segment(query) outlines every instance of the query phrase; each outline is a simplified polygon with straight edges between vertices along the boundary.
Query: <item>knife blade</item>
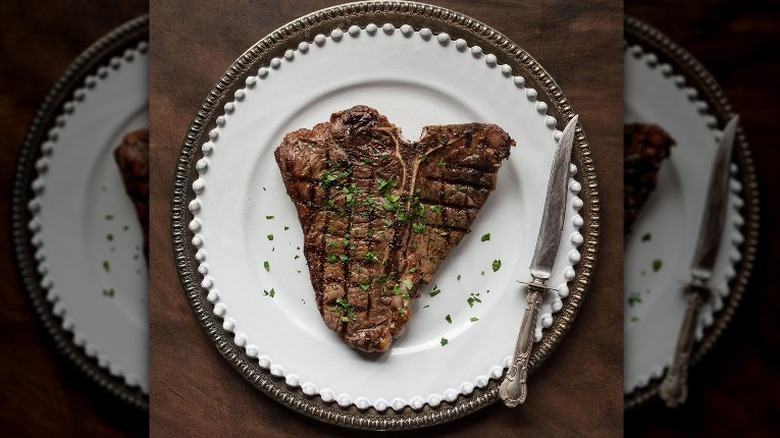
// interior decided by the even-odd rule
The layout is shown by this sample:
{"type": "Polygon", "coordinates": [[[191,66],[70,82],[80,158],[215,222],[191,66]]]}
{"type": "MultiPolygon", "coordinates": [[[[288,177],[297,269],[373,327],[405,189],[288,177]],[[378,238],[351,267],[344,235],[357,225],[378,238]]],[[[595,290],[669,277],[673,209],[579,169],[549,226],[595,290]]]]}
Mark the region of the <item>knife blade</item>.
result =
{"type": "Polygon", "coordinates": [[[550,278],[560,243],[566,207],[566,197],[572,148],[578,118],[576,114],[568,123],[564,130],[555,153],[550,171],[541,223],[530,268],[532,280],[528,285],[527,305],[516,344],[513,361],[500,387],[499,396],[509,408],[524,403],[527,397],[527,381],[528,363],[533,344],[533,334],[546,287],[546,280],[550,278]]]}
{"type": "Polygon", "coordinates": [[[668,407],[677,407],[687,399],[687,378],[699,309],[709,296],[708,282],[717,258],[727,213],[730,178],[730,168],[733,145],[739,120],[739,116],[734,116],[726,125],[711,168],[707,194],[696,246],[690,267],[692,281],[686,287],[686,312],[679,332],[673,360],[659,389],[659,395],[668,407]]]}
{"type": "Polygon", "coordinates": [[[730,177],[729,170],[734,140],[739,118],[735,116],[730,120],[725,129],[712,167],[707,197],[699,231],[696,248],[691,264],[691,275],[702,280],[708,280],[712,274],[712,269],[715,263],[726,218],[730,177]]]}
{"type": "Polygon", "coordinates": [[[557,253],[563,227],[569,168],[574,135],[578,116],[575,115],[566,126],[556,151],[550,171],[542,219],[530,268],[532,276],[549,280],[557,253]]]}

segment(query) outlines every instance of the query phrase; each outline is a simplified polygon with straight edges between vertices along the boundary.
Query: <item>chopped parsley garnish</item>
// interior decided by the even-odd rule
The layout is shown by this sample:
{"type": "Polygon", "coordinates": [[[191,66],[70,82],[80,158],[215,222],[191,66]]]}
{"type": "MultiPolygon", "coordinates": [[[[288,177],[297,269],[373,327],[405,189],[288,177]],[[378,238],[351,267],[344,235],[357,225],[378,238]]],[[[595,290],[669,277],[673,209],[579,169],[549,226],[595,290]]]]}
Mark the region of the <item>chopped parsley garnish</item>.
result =
{"type": "Polygon", "coordinates": [[[114,239],[114,238],[113,234],[109,233],[106,237],[108,241],[113,241],[114,239]]]}
{"type": "Polygon", "coordinates": [[[443,237],[446,237],[450,234],[446,231],[444,231],[437,227],[434,227],[434,233],[435,233],[443,237]]]}
{"type": "Polygon", "coordinates": [[[639,320],[640,319],[636,316],[632,316],[630,319],[631,322],[634,323],[638,322],[639,320]]]}
{"type": "Polygon", "coordinates": [[[448,344],[448,339],[443,337],[442,337],[440,341],[441,346],[444,346],[448,344]]]}
{"type": "Polygon", "coordinates": [[[272,298],[275,296],[275,292],[274,288],[269,289],[271,290],[263,290],[263,294],[264,296],[268,296],[272,298]]]}
{"type": "Polygon", "coordinates": [[[343,254],[339,256],[339,258],[342,262],[346,262],[349,261],[349,257],[346,255],[343,254]]]}
{"type": "Polygon", "coordinates": [[[393,286],[392,290],[392,294],[395,296],[400,296],[403,298],[404,302],[410,298],[409,294],[396,284],[396,285],[393,286]]]}
{"type": "Polygon", "coordinates": [[[374,253],[369,251],[365,255],[364,253],[363,259],[368,262],[371,263],[375,263],[379,261],[377,257],[376,257],[374,253]]]}
{"type": "Polygon", "coordinates": [[[267,234],[267,238],[269,241],[273,241],[274,239],[274,238],[273,234],[269,234],[268,236],[267,234]]]}
{"type": "Polygon", "coordinates": [[[288,226],[284,226],[284,229],[285,231],[290,229],[290,227],[288,226]]]}
{"type": "Polygon", "coordinates": [[[471,308],[472,307],[474,306],[474,303],[480,303],[482,302],[480,298],[479,299],[478,294],[472,293],[471,293],[467,300],[467,302],[471,308]]]}
{"type": "Polygon", "coordinates": [[[102,265],[105,272],[110,272],[110,265],[109,261],[105,260],[104,260],[102,265]]]}
{"type": "Polygon", "coordinates": [[[471,316],[470,321],[473,322],[479,321],[479,318],[477,317],[472,317],[471,316]]]}
{"type": "Polygon", "coordinates": [[[635,292],[631,292],[633,293],[630,293],[628,298],[627,301],[629,306],[632,307],[636,304],[642,303],[641,293],[635,292]]]}
{"type": "Polygon", "coordinates": [[[382,195],[386,194],[389,190],[391,190],[397,186],[397,184],[395,181],[388,179],[387,180],[380,178],[377,179],[378,187],[378,192],[382,195]]]}
{"type": "Polygon", "coordinates": [[[449,315],[446,315],[445,319],[448,323],[452,324],[452,320],[451,315],[447,314],[449,315]]]}
{"type": "Polygon", "coordinates": [[[495,273],[496,272],[500,269],[502,264],[501,260],[497,260],[499,259],[492,261],[492,269],[495,273]]]}
{"type": "Polygon", "coordinates": [[[641,238],[641,240],[642,242],[646,242],[650,241],[652,237],[651,233],[646,233],[641,238]]]}
{"type": "Polygon", "coordinates": [[[448,142],[448,138],[445,136],[441,136],[443,137],[439,137],[438,142],[443,145],[447,143],[448,142]]]}
{"type": "Polygon", "coordinates": [[[483,276],[485,275],[485,271],[483,269],[481,272],[482,277],[483,276]]]}
{"type": "Polygon", "coordinates": [[[426,225],[423,223],[412,223],[412,228],[415,233],[421,234],[425,233],[426,229],[426,225]]]}
{"type": "Polygon", "coordinates": [[[368,291],[368,290],[370,287],[370,283],[369,281],[365,281],[361,283],[360,286],[364,291],[368,291]]]}
{"type": "Polygon", "coordinates": [[[440,212],[442,208],[441,205],[432,205],[431,207],[431,211],[436,213],[440,212]]]}
{"type": "Polygon", "coordinates": [[[377,277],[376,280],[377,283],[385,283],[390,280],[390,276],[386,274],[382,274],[377,277]]]}
{"type": "Polygon", "coordinates": [[[266,219],[269,220],[274,219],[275,216],[271,215],[266,215],[266,219]]]}
{"type": "Polygon", "coordinates": [[[461,280],[461,276],[459,273],[456,278],[457,278],[457,281],[460,281],[461,280]]]}
{"type": "Polygon", "coordinates": [[[405,315],[406,313],[406,309],[402,308],[399,308],[397,311],[399,315],[405,315]]]}
{"type": "Polygon", "coordinates": [[[336,305],[331,308],[331,310],[340,314],[342,322],[348,322],[355,321],[355,310],[351,304],[349,304],[348,300],[342,297],[336,300],[336,305]]]}
{"type": "Polygon", "coordinates": [[[325,171],[327,172],[324,172],[321,178],[321,183],[324,187],[328,187],[332,185],[336,182],[337,178],[337,176],[329,171],[325,171]]]}
{"type": "Polygon", "coordinates": [[[294,258],[295,259],[297,259],[301,257],[299,255],[295,255],[294,258]]]}
{"type": "Polygon", "coordinates": [[[655,259],[652,264],[652,267],[654,272],[658,272],[662,267],[663,263],[662,260],[658,259],[655,259]]]}
{"type": "Polygon", "coordinates": [[[269,261],[265,260],[263,264],[264,269],[268,272],[270,272],[270,265],[269,261]]]}
{"type": "Polygon", "coordinates": [[[123,227],[123,231],[125,231],[129,230],[129,226],[125,225],[123,227]]]}
{"type": "Polygon", "coordinates": [[[108,215],[105,215],[105,220],[112,220],[114,219],[114,215],[110,214],[106,214],[108,215]]]}
{"type": "Polygon", "coordinates": [[[491,234],[489,233],[485,233],[487,234],[482,235],[481,240],[482,242],[489,241],[490,241],[491,237],[491,234]]]}
{"type": "Polygon", "coordinates": [[[394,212],[398,211],[399,207],[400,197],[399,195],[390,195],[385,198],[385,202],[383,206],[385,210],[390,212],[394,212]]]}
{"type": "Polygon", "coordinates": [[[103,289],[103,295],[107,297],[112,298],[115,296],[115,292],[114,288],[111,288],[107,289],[103,289]]]}
{"type": "Polygon", "coordinates": [[[414,283],[408,280],[404,280],[403,283],[407,290],[408,291],[412,291],[412,290],[414,287],[414,283]]]}
{"type": "Polygon", "coordinates": [[[436,285],[435,285],[429,294],[432,298],[440,293],[441,293],[441,289],[436,285]]]}

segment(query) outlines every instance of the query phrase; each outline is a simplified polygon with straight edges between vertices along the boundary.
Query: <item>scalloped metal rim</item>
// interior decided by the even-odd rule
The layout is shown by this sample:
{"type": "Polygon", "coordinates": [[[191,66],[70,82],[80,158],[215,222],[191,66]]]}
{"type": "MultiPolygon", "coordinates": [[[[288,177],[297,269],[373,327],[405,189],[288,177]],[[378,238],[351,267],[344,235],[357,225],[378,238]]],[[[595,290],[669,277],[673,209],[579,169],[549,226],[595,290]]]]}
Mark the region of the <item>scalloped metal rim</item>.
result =
{"type": "MultiPolygon", "coordinates": [[[[486,388],[477,389],[469,396],[461,396],[453,403],[444,402],[437,408],[426,407],[417,412],[408,407],[398,413],[392,410],[381,412],[370,409],[364,412],[353,406],[346,408],[304,395],[300,388],[292,389],[266,371],[236,346],[217,320],[201,286],[187,225],[192,218],[187,206],[195,194],[190,188],[199,147],[215,125],[222,105],[232,99],[233,92],[243,86],[243,78],[302,41],[310,41],[314,35],[353,24],[364,26],[369,23],[411,24],[416,30],[426,26],[437,32],[447,32],[454,39],[461,37],[497,56],[500,63],[509,64],[515,72],[520,72],[551,106],[548,113],[565,124],[574,114],[568,102],[553,79],[533,58],[497,31],[478,21],[448,9],[420,3],[393,1],[352,3],[320,10],[298,19],[274,31],[254,45],[237,59],[209,94],[190,127],[178,160],[173,186],[171,231],[175,261],[184,290],[199,322],[225,359],[252,384],[274,400],[300,413],[331,424],[359,429],[380,430],[407,430],[448,422],[479,410],[498,399],[498,383],[492,379],[486,388]]],[[[581,126],[576,133],[573,161],[581,173],[584,224],[580,232],[586,238],[581,247],[582,258],[575,270],[576,278],[564,305],[540,343],[535,346],[530,363],[531,370],[537,368],[557,345],[571,325],[585,295],[595,266],[599,232],[599,197],[593,160],[581,126]]]]}
{"type": "MultiPolygon", "coordinates": [[[[705,331],[703,340],[694,347],[692,365],[697,364],[713,346],[728,325],[747,287],[755,259],[758,241],[760,207],[757,180],[748,142],[744,133],[740,128],[737,139],[736,159],[739,169],[739,178],[743,188],[744,207],[742,212],[745,222],[740,231],[745,237],[742,250],[742,258],[737,265],[737,274],[732,281],[732,288],[722,310],[716,314],[714,323],[705,331]]],[[[676,72],[684,76],[687,82],[701,93],[700,98],[708,103],[712,113],[723,126],[734,113],[723,91],[713,77],[691,54],[655,28],[633,17],[625,16],[624,38],[630,43],[637,43],[652,50],[663,61],[671,64],[676,72]]],[[[624,396],[624,409],[626,410],[643,405],[657,396],[661,379],[653,379],[646,386],[637,388],[629,394],[624,396]]]]}
{"type": "Polygon", "coordinates": [[[18,271],[35,313],[47,333],[54,342],[57,351],[71,362],[82,373],[99,386],[133,408],[148,411],[149,397],[138,388],[128,387],[122,379],[112,376],[107,370],[100,367],[95,359],[88,357],[83,349],[74,344],[72,334],[62,328],[62,319],[53,314],[52,305],[46,297],[46,291],[39,286],[41,278],[37,271],[37,263],[34,257],[35,249],[31,243],[32,235],[27,227],[31,217],[26,205],[32,198],[30,184],[35,175],[35,162],[41,153],[40,149],[61,110],[62,105],[70,99],[75,89],[82,85],[86,77],[111,58],[148,37],[149,22],[148,15],[142,15],[122,25],[103,37],[83,52],[78,57],[67,69],[47,96],[32,123],[25,138],[17,164],[13,190],[11,216],[13,241],[18,271]]]}

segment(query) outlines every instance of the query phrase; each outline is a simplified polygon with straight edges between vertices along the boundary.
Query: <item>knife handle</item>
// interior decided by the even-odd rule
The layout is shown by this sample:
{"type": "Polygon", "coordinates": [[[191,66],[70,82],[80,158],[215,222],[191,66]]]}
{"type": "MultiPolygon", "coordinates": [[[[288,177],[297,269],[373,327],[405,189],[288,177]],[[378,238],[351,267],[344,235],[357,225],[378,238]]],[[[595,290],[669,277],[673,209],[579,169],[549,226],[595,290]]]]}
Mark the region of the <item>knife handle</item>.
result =
{"type": "Polygon", "coordinates": [[[499,396],[506,406],[512,407],[525,402],[527,395],[527,384],[528,364],[533,345],[533,335],[545,290],[544,285],[535,282],[528,285],[527,306],[520,330],[515,350],[513,361],[500,387],[499,396]]]}
{"type": "Polygon", "coordinates": [[[679,333],[673,361],[664,379],[659,388],[659,394],[661,398],[668,407],[677,407],[687,400],[687,380],[691,354],[695,340],[695,332],[700,307],[707,297],[709,292],[705,285],[691,284],[686,288],[687,304],[685,315],[679,333]]]}

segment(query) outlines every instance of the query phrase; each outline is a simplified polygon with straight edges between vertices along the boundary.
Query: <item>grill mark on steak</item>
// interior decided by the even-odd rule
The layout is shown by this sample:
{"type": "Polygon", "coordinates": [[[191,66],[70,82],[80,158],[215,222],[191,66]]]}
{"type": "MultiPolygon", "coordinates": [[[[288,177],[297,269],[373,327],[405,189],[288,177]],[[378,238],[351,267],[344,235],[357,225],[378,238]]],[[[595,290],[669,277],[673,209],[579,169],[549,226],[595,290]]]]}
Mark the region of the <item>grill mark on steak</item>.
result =
{"type": "Polygon", "coordinates": [[[309,265],[318,308],[326,325],[352,347],[369,352],[387,350],[393,339],[403,332],[411,314],[411,302],[420,295],[420,285],[430,282],[447,253],[462,239],[495,185],[498,169],[515,143],[500,127],[488,124],[469,124],[426,127],[419,142],[406,142],[401,139],[400,130],[374,109],[358,106],[332,115],[329,122],[288,134],[274,153],[288,194],[295,204],[304,233],[304,254],[309,265]]]}

